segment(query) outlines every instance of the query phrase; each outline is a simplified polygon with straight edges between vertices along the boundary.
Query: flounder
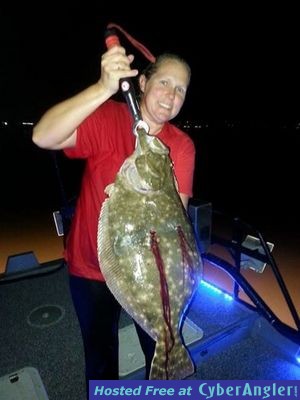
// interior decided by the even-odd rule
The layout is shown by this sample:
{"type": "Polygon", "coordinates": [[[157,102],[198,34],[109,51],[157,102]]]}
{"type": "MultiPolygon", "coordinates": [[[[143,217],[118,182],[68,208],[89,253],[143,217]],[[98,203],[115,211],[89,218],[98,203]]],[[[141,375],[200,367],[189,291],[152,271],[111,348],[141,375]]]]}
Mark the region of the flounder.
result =
{"type": "Polygon", "coordinates": [[[182,379],[194,373],[194,364],[185,346],[180,332],[185,311],[201,278],[202,264],[195,241],[191,224],[178,194],[168,149],[157,137],[148,135],[144,129],[138,129],[137,134],[137,142],[135,151],[122,165],[114,183],[105,188],[108,196],[101,208],[98,226],[98,255],[102,273],[111,292],[126,311],[157,343],[150,373],[150,379],[182,379]]]}

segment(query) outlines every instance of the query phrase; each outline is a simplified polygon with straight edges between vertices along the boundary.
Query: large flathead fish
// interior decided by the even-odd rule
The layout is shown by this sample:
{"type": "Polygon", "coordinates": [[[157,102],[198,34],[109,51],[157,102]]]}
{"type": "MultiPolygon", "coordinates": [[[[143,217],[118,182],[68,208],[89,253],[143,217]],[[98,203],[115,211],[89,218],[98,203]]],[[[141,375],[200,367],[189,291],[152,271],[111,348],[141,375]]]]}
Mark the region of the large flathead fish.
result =
{"type": "Polygon", "coordinates": [[[110,185],[106,189],[108,197],[103,204],[100,215],[98,229],[98,253],[101,270],[112,293],[121,305],[156,342],[155,352],[150,373],[150,379],[183,379],[194,372],[194,365],[184,344],[180,333],[184,312],[190,302],[201,275],[202,265],[196,246],[191,225],[184,209],[177,191],[168,150],[157,137],[147,135],[144,129],[140,129],[137,134],[137,145],[133,154],[125,161],[117,175],[115,183],[110,185]]]}

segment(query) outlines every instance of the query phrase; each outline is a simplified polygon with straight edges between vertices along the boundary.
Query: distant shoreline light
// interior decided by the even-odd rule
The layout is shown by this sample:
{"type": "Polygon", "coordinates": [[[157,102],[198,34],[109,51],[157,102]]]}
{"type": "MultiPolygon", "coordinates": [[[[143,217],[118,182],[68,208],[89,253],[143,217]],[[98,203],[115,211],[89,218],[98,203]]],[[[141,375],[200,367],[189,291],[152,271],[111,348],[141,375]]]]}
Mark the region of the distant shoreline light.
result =
{"type": "MultiPolygon", "coordinates": [[[[7,127],[13,125],[17,125],[19,124],[14,122],[10,122],[6,120],[5,121],[1,121],[0,124],[1,127],[7,127]]],[[[25,126],[33,126],[34,124],[34,122],[28,121],[24,121],[20,122],[20,125],[25,126]]]]}
{"type": "Polygon", "coordinates": [[[32,122],[22,122],[23,127],[24,126],[29,125],[29,126],[33,126],[35,124],[32,122]]]}

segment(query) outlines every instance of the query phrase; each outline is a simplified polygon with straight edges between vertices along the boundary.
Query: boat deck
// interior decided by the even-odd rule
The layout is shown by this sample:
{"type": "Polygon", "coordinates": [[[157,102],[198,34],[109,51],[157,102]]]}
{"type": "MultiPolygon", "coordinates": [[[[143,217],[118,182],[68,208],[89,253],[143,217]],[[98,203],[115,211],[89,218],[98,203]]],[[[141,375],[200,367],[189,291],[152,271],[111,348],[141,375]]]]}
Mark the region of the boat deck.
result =
{"type": "MultiPolygon", "coordinates": [[[[0,330],[1,350],[0,377],[26,367],[32,367],[37,369],[50,399],[80,400],[85,396],[84,369],[84,359],[80,331],[70,296],[66,267],[60,259],[40,266],[20,275],[19,279],[2,279],[0,284],[1,320],[0,330]]],[[[262,379],[291,380],[300,379],[300,368],[295,362],[295,353],[299,350],[299,346],[282,336],[266,321],[254,311],[224,294],[213,290],[207,284],[201,284],[195,296],[187,315],[189,319],[199,327],[199,339],[188,346],[197,366],[197,372],[187,379],[211,380],[242,379],[262,379]]],[[[121,379],[143,379],[144,374],[143,365],[130,374],[121,376],[121,379]]],[[[120,329],[132,323],[131,319],[123,312],[120,322],[120,329]]],[[[9,278],[18,278],[17,274],[9,278]]]]}

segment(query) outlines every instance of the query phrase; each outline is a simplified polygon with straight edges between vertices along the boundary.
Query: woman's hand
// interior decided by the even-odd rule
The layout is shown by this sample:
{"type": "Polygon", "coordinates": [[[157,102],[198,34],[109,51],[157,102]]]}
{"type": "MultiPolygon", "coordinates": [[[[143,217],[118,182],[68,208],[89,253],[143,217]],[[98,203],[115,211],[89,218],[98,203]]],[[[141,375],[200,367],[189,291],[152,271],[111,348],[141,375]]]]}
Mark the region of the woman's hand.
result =
{"type": "Polygon", "coordinates": [[[101,76],[98,82],[103,88],[103,89],[108,91],[112,95],[116,93],[119,89],[119,79],[129,77],[134,77],[138,75],[138,69],[131,69],[130,66],[134,58],[133,54],[127,56],[124,48],[120,46],[115,45],[105,53],[102,55],[101,62],[101,76]]]}

